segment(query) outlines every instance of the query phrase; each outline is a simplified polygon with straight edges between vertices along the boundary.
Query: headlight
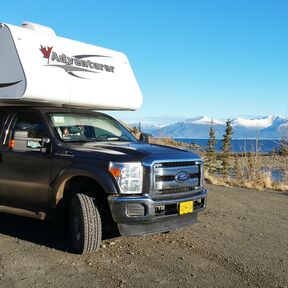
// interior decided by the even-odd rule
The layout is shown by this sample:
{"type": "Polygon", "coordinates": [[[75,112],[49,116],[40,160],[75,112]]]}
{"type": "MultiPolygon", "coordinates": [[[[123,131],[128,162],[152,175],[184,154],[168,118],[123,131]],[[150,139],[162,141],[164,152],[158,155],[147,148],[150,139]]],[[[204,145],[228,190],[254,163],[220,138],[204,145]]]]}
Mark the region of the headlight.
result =
{"type": "Polygon", "coordinates": [[[119,186],[120,190],[121,193],[126,194],[133,194],[142,193],[143,171],[142,165],[138,162],[134,163],[128,163],[110,162],[110,165],[109,170],[116,180],[119,186]]]}

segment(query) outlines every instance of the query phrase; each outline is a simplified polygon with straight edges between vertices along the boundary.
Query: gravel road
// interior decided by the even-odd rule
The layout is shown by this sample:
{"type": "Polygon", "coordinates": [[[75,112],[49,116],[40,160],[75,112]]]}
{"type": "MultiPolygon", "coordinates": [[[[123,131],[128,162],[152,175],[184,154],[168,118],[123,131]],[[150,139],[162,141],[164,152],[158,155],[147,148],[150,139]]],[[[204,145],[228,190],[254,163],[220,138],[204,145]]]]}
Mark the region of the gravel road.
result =
{"type": "Polygon", "coordinates": [[[19,217],[0,214],[0,287],[18,288],[33,287],[70,287],[175,287],[288,287],[288,193],[280,193],[272,191],[256,191],[237,188],[228,188],[208,186],[209,192],[207,210],[199,216],[200,222],[180,232],[152,236],[106,239],[96,254],[81,256],[69,253],[69,241],[63,233],[57,232],[45,223],[19,217]]]}

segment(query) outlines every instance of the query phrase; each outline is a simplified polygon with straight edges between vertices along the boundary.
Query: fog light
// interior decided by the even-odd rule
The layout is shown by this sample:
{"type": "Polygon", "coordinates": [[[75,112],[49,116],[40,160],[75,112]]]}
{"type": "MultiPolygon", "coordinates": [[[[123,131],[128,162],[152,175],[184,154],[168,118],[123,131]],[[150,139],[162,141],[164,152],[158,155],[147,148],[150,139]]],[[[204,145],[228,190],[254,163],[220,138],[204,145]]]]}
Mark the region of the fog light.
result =
{"type": "Polygon", "coordinates": [[[136,203],[134,204],[129,204],[126,206],[127,214],[130,217],[144,216],[145,214],[145,208],[142,204],[136,203]]]}

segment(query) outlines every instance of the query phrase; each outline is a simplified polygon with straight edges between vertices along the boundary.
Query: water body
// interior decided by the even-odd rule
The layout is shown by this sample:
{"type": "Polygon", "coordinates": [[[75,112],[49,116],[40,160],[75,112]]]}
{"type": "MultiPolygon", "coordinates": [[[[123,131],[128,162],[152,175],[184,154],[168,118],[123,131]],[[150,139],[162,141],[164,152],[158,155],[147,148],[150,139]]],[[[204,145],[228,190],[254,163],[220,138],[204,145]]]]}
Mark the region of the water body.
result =
{"type": "MultiPolygon", "coordinates": [[[[276,140],[270,139],[272,140],[264,139],[257,140],[255,139],[232,139],[231,142],[232,148],[232,152],[238,153],[245,152],[253,152],[257,151],[261,153],[267,153],[275,151],[279,151],[280,147],[280,140],[276,140]]],[[[201,139],[181,138],[174,138],[174,140],[182,142],[191,144],[195,143],[203,148],[207,147],[208,141],[210,139],[201,139]]],[[[220,152],[222,147],[222,143],[221,139],[217,139],[216,146],[216,150],[220,152]]]]}

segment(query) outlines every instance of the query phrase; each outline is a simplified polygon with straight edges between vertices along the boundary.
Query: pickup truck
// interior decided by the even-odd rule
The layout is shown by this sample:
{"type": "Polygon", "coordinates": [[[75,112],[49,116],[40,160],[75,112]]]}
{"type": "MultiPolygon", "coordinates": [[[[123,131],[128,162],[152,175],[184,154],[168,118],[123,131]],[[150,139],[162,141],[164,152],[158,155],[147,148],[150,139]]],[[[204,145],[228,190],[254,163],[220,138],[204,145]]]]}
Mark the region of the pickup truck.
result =
{"type": "Polygon", "coordinates": [[[116,226],[122,236],[150,234],[171,231],[196,222],[198,213],[205,208],[207,191],[203,185],[203,163],[200,157],[188,151],[159,145],[150,145],[143,134],[139,142],[126,128],[113,118],[105,114],[84,109],[42,106],[5,105],[0,107],[0,211],[45,220],[45,219],[68,220],[73,247],[76,253],[89,253],[97,251],[102,239],[102,230],[116,226]]]}

